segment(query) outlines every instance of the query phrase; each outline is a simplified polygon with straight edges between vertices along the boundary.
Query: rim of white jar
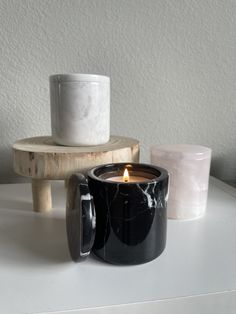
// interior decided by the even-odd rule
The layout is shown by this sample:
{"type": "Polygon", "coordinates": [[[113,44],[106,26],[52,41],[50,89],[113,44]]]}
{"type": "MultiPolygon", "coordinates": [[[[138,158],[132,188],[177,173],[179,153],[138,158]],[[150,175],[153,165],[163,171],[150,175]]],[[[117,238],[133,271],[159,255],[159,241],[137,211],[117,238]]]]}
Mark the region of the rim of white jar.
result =
{"type": "Polygon", "coordinates": [[[110,82],[110,78],[107,76],[95,74],[91,74],[73,73],[70,73],[66,74],[54,74],[49,76],[49,80],[52,82],[77,82],[75,81],[82,82],[105,82],[109,83],[110,82]]]}
{"type": "Polygon", "coordinates": [[[208,158],[210,158],[212,152],[211,148],[200,145],[188,144],[159,144],[161,145],[155,144],[157,145],[153,145],[150,147],[151,153],[156,154],[160,154],[168,156],[172,156],[170,158],[176,157],[177,158],[182,158],[184,153],[187,158],[200,160],[208,158]]]}

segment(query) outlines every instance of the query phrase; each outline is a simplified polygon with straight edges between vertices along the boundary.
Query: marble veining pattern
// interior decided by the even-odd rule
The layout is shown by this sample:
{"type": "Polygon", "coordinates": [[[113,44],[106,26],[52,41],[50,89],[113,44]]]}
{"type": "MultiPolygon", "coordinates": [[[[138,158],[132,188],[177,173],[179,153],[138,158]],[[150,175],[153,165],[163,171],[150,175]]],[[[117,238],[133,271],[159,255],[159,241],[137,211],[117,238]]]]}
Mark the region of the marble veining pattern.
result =
{"type": "Polygon", "coordinates": [[[207,201],[209,176],[211,157],[211,150],[206,147],[194,145],[157,145],[151,149],[151,161],[154,165],[162,167],[168,170],[170,177],[170,190],[168,202],[168,217],[176,219],[191,219],[200,217],[204,215],[206,209],[207,201]]]}
{"type": "Polygon", "coordinates": [[[119,184],[102,186],[97,182],[90,181],[90,189],[93,194],[97,216],[97,227],[94,247],[93,252],[99,257],[108,262],[118,264],[137,264],[146,262],[160,255],[165,246],[166,234],[166,201],[165,199],[168,188],[168,180],[163,184],[158,183],[146,184],[135,184],[129,185],[119,184]]]}
{"type": "Polygon", "coordinates": [[[73,81],[59,82],[50,80],[50,91],[51,117],[52,135],[55,142],[62,145],[72,146],[89,145],[96,145],[103,144],[109,141],[110,135],[110,85],[109,78],[105,81],[90,81],[86,82],[80,81],[73,81]]]}
{"type": "Polygon", "coordinates": [[[93,253],[104,261],[109,263],[123,265],[132,265],[145,263],[150,261],[159,256],[164,250],[166,243],[166,229],[167,225],[166,202],[166,197],[168,189],[168,172],[164,169],[143,164],[134,164],[117,163],[100,166],[90,170],[87,175],[87,180],[83,175],[79,174],[72,175],[69,181],[67,204],[67,227],[68,241],[72,258],[76,261],[82,256],[80,252],[87,253],[91,248],[93,253]],[[101,175],[105,173],[112,174],[114,170],[118,173],[123,173],[125,168],[129,166],[131,173],[137,173],[137,169],[142,173],[146,170],[146,174],[152,177],[148,181],[132,182],[117,182],[108,180],[101,175]],[[96,220],[96,227],[94,223],[96,220]]]}

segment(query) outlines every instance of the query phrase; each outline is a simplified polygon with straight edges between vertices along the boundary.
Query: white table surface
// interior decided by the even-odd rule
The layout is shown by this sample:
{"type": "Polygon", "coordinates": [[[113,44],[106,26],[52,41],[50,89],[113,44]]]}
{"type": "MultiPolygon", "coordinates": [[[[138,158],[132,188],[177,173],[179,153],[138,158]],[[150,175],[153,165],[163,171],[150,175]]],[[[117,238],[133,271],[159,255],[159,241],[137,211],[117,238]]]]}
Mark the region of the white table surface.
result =
{"type": "Polygon", "coordinates": [[[21,313],[46,313],[50,312],[73,313],[94,313],[94,310],[81,310],[87,308],[96,308],[103,307],[101,313],[110,313],[113,307],[105,307],[113,305],[135,304],[136,308],[135,312],[129,311],[129,305],[118,312],[119,306],[114,308],[114,313],[156,313],[157,308],[155,304],[159,304],[160,313],[173,313],[165,307],[165,301],[173,301],[172,309],[176,309],[175,313],[184,313],[178,307],[176,300],[187,297],[186,306],[190,302],[191,313],[200,313],[199,309],[195,312],[194,302],[201,296],[208,296],[208,305],[210,310],[203,313],[217,313],[217,308],[221,309],[221,313],[236,313],[236,190],[215,179],[211,179],[207,212],[202,219],[190,221],[182,221],[168,220],[168,228],[167,247],[160,257],[149,263],[136,266],[119,266],[109,265],[90,256],[85,262],[76,263],[72,262],[68,252],[65,225],[65,191],[63,183],[54,183],[53,200],[53,212],[46,214],[39,214],[32,211],[30,184],[18,184],[0,185],[0,313],[6,314],[21,313]],[[143,305],[150,304],[149,311],[143,305]]]}

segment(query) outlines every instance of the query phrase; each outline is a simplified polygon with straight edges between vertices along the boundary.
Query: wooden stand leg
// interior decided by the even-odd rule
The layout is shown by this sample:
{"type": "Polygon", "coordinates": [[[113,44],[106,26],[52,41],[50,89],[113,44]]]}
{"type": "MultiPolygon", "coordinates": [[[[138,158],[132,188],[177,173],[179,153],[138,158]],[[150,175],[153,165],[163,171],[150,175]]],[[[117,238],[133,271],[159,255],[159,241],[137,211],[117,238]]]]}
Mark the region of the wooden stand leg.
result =
{"type": "Polygon", "coordinates": [[[32,179],[32,189],[33,201],[33,205],[34,211],[39,212],[45,212],[50,211],[52,207],[51,194],[51,185],[50,181],[46,180],[36,179],[32,179]]]}

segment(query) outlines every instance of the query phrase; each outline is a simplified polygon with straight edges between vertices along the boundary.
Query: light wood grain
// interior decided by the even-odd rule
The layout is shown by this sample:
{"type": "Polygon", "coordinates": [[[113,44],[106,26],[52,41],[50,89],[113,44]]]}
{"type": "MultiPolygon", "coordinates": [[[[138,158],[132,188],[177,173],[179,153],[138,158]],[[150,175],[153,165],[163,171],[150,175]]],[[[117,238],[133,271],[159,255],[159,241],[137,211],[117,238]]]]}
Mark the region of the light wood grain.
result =
{"type": "Polygon", "coordinates": [[[118,136],[112,136],[110,140],[107,144],[97,146],[85,147],[67,147],[54,144],[51,137],[36,137],[17,141],[13,146],[13,155],[14,169],[17,174],[28,177],[40,179],[48,179],[52,180],[68,178],[71,174],[77,171],[85,173],[88,169],[101,164],[117,162],[139,162],[139,142],[134,139],[118,136]]]}
{"type": "Polygon", "coordinates": [[[86,173],[88,169],[102,164],[118,162],[139,162],[139,142],[135,139],[118,136],[111,136],[110,140],[107,144],[95,146],[72,147],[62,146],[55,144],[50,136],[36,137],[19,140],[13,146],[13,163],[15,172],[20,175],[32,178],[32,188],[34,211],[44,212],[51,209],[51,191],[50,180],[65,180],[65,184],[71,174],[77,172],[86,173]]]}
{"type": "Polygon", "coordinates": [[[34,211],[39,212],[45,212],[50,211],[52,207],[51,192],[51,185],[50,181],[46,180],[34,179],[32,179],[32,187],[33,205],[34,211]]]}

